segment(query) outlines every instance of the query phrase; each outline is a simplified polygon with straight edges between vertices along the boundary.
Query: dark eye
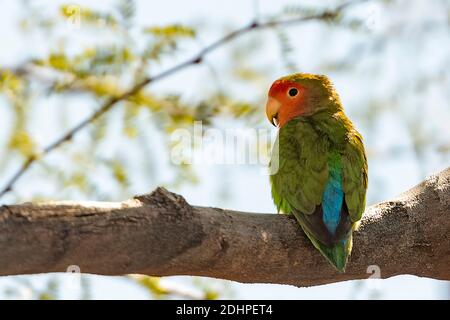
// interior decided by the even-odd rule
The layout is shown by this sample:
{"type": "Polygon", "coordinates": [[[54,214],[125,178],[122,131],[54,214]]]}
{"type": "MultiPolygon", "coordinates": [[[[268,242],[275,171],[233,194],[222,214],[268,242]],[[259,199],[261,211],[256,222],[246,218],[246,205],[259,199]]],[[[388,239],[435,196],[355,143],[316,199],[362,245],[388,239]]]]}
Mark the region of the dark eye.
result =
{"type": "Polygon", "coordinates": [[[295,97],[298,93],[298,89],[294,88],[290,88],[292,89],[289,89],[288,93],[290,97],[295,97]]]}

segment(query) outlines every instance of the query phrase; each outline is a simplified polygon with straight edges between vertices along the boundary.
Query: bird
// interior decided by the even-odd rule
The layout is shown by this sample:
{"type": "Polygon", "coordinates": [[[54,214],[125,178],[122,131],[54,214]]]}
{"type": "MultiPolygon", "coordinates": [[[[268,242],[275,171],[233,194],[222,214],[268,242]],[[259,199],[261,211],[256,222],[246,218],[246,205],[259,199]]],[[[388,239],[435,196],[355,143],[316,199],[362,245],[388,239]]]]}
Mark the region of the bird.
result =
{"type": "Polygon", "coordinates": [[[340,98],[328,76],[304,73],[295,73],[275,80],[269,89],[266,107],[266,114],[269,121],[279,129],[272,150],[269,166],[269,177],[273,201],[279,213],[293,215],[315,248],[341,273],[345,272],[347,261],[352,249],[352,234],[359,224],[365,208],[368,182],[368,164],[362,137],[344,111],[340,98]]]}

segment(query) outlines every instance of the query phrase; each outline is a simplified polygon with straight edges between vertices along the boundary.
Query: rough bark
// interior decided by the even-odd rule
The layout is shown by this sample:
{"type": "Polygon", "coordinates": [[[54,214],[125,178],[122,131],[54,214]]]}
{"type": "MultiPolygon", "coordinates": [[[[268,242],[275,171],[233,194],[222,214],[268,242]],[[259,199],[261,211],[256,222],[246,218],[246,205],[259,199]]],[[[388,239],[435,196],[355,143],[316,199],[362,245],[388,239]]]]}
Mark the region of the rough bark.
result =
{"type": "Polygon", "coordinates": [[[77,265],[85,273],[108,275],[119,275],[133,273],[162,276],[167,275],[193,275],[213,277],[251,283],[274,283],[307,286],[318,285],[346,280],[369,278],[371,272],[379,267],[381,279],[403,274],[450,280],[450,216],[450,167],[393,200],[384,202],[367,208],[360,227],[354,234],[354,248],[345,274],[337,273],[312,246],[293,219],[284,215],[248,213],[205,207],[191,206],[182,197],[159,188],[152,193],[119,203],[91,202],[82,203],[70,202],[28,203],[0,207],[0,275],[11,275],[56,272],[64,272],[72,265],[77,265]]]}

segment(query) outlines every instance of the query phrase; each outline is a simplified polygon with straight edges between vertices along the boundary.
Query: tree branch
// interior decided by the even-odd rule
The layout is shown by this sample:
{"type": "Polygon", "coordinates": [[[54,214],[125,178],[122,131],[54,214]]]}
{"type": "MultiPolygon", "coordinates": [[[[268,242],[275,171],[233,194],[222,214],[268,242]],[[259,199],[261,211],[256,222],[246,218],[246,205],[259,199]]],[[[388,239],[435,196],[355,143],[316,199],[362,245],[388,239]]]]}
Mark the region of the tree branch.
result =
{"type": "MultiPolygon", "coordinates": [[[[331,20],[337,17],[343,10],[352,5],[367,1],[368,0],[357,0],[344,3],[331,11],[327,10],[321,13],[291,19],[270,21],[262,23],[255,21],[246,26],[240,28],[218,39],[205,47],[197,54],[193,57],[171,67],[154,76],[148,77],[135,84],[128,90],[114,97],[107,99],[99,109],[76,125],[47,146],[38,154],[30,155],[0,190],[0,198],[11,191],[18,180],[30,169],[33,164],[73,138],[76,134],[109,111],[119,103],[128,99],[150,84],[170,76],[193,65],[200,64],[207,55],[235,39],[253,30],[264,29],[279,26],[289,26],[313,20],[331,20]]],[[[22,72],[26,71],[18,69],[22,72]]]]}
{"type": "Polygon", "coordinates": [[[0,275],[11,275],[56,272],[65,272],[70,265],[77,265],[83,273],[118,275],[133,273],[162,276],[173,275],[193,275],[213,277],[251,283],[275,283],[302,286],[318,285],[346,280],[369,278],[368,270],[374,270],[379,267],[381,279],[402,274],[409,274],[437,279],[450,280],[450,218],[450,167],[393,200],[384,202],[367,208],[359,230],[354,233],[354,248],[345,274],[338,274],[313,247],[306,238],[294,219],[283,215],[247,213],[207,207],[190,206],[182,197],[159,188],[152,193],[119,203],[89,202],[85,203],[67,202],[31,203],[0,207],[0,275]]]}

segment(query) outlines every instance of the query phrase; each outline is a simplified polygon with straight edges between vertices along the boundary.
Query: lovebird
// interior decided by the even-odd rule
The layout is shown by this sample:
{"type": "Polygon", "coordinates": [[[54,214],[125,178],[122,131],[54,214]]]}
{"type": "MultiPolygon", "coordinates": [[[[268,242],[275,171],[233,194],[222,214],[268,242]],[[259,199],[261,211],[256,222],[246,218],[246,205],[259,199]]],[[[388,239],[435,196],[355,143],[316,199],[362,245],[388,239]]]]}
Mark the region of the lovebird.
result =
{"type": "Polygon", "coordinates": [[[326,76],[302,73],[296,73],[281,78],[275,81],[270,88],[266,108],[266,113],[269,121],[279,129],[270,160],[270,178],[272,197],[279,213],[292,214],[314,246],[338,271],[345,272],[346,264],[352,248],[352,233],[362,217],[365,207],[368,178],[368,166],[362,137],[345,114],[339,97],[331,82],[326,76]]]}

